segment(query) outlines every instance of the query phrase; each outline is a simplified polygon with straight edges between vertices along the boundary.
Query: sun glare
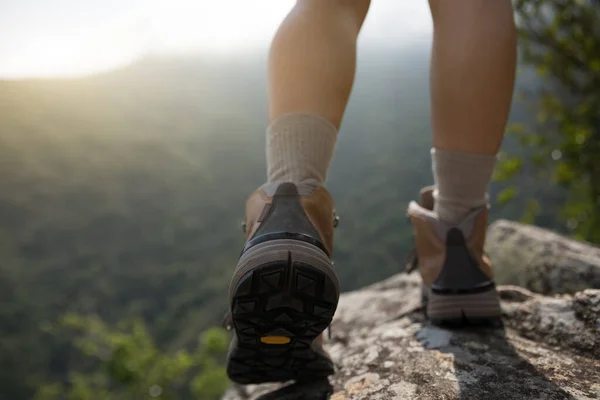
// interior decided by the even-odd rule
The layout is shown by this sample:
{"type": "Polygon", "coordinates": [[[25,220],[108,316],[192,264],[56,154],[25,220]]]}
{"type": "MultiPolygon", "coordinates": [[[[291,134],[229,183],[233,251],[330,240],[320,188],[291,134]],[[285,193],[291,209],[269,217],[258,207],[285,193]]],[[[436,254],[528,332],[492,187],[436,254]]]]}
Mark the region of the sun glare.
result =
{"type": "Polygon", "coordinates": [[[139,48],[133,45],[128,45],[126,40],[112,43],[90,36],[70,37],[62,36],[30,37],[26,45],[22,47],[18,53],[6,59],[2,64],[0,75],[5,74],[9,77],[60,77],[84,75],[110,69],[130,62],[140,55],[139,48]]]}
{"type": "Polygon", "coordinates": [[[14,40],[22,41],[21,46],[3,58],[0,53],[0,76],[17,78],[30,76],[39,77],[72,76],[89,74],[126,64],[146,53],[200,52],[226,52],[257,48],[267,43],[281,20],[292,5],[294,0],[229,0],[207,1],[190,0],[154,1],[140,3],[122,13],[103,20],[92,21],[87,27],[80,24],[51,26],[45,31],[22,35],[14,40]]]}
{"type": "Polygon", "coordinates": [[[155,15],[150,17],[153,25],[152,29],[156,37],[156,45],[167,51],[172,50],[182,50],[199,49],[223,52],[248,48],[254,48],[265,45],[277,28],[282,19],[293,5],[293,1],[287,0],[230,0],[206,1],[184,0],[173,6],[173,2],[166,2],[161,6],[154,9],[155,15]]]}
{"type": "MultiPolygon", "coordinates": [[[[76,76],[90,74],[124,65],[147,53],[185,53],[201,51],[206,54],[251,51],[265,48],[281,21],[296,0],[109,0],[63,0],[62,5],[47,6],[35,9],[35,13],[16,2],[7,11],[17,12],[15,17],[2,17],[4,5],[0,5],[0,35],[12,38],[9,48],[0,43],[0,78],[76,76]],[[59,18],[46,17],[49,13],[59,18]]],[[[374,2],[367,23],[368,36],[377,41],[392,41],[403,40],[397,34],[428,25],[426,2],[401,2],[394,0],[374,2]],[[399,26],[404,30],[394,29],[399,26]]]]}

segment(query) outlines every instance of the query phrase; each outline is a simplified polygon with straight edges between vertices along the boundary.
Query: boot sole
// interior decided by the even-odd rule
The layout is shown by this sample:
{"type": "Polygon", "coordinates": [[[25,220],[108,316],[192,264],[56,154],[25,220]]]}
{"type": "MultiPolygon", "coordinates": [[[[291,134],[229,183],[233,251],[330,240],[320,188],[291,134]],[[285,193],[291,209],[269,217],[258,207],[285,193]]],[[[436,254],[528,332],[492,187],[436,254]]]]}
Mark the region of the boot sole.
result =
{"type": "Polygon", "coordinates": [[[313,342],[330,324],[336,311],[339,297],[339,282],[328,256],[316,246],[297,240],[280,239],[258,244],[245,252],[241,257],[231,283],[229,295],[232,319],[235,332],[227,359],[227,372],[230,379],[241,384],[252,384],[312,379],[332,375],[334,371],[333,363],[322,349],[313,342]]]}
{"type": "Polygon", "coordinates": [[[501,317],[501,309],[497,289],[493,287],[485,291],[475,293],[459,294],[454,293],[448,294],[442,294],[436,293],[430,289],[424,289],[426,295],[424,298],[426,305],[426,313],[429,320],[435,325],[454,326],[485,325],[499,325],[501,317]]]}

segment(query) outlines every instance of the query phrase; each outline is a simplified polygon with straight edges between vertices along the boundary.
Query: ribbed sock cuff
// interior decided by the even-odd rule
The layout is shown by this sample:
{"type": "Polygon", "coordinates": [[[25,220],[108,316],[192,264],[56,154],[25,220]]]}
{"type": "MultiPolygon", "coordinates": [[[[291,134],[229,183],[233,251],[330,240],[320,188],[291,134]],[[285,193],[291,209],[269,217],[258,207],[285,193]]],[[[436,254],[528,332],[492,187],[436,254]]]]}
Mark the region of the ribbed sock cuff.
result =
{"type": "Polygon", "coordinates": [[[495,155],[480,154],[431,149],[432,163],[435,185],[434,195],[435,203],[434,210],[440,219],[449,223],[458,224],[474,209],[484,206],[488,204],[488,189],[497,159],[495,155]]]}
{"type": "Polygon", "coordinates": [[[321,116],[310,113],[294,113],[281,116],[271,123],[267,131],[267,182],[292,182],[298,184],[304,181],[314,180],[323,185],[327,177],[327,173],[334,151],[337,138],[337,130],[331,122],[321,116]]]}

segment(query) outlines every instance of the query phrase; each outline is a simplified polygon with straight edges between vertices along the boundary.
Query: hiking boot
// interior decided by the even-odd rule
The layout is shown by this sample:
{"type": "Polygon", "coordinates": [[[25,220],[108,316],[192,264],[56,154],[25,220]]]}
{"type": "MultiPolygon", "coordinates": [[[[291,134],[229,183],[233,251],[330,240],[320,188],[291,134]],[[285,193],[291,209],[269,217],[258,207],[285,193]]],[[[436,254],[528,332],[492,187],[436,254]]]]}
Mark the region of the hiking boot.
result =
{"type": "Polygon", "coordinates": [[[245,230],[247,240],[230,284],[229,294],[231,327],[234,333],[227,360],[227,373],[232,381],[242,384],[303,380],[329,376],[335,372],[333,362],[323,349],[322,332],[330,325],[337,307],[339,296],[339,282],[331,261],[334,227],[337,223],[332,198],[324,187],[283,183],[278,185],[269,185],[254,192],[247,200],[245,230]]]}
{"type": "Polygon", "coordinates": [[[418,266],[423,282],[423,298],[426,308],[426,314],[432,323],[458,325],[496,322],[501,315],[501,310],[490,261],[484,254],[484,243],[487,226],[488,206],[472,211],[459,225],[452,226],[438,219],[433,211],[434,205],[433,188],[429,187],[421,191],[419,204],[413,201],[409,204],[408,213],[415,231],[416,249],[412,264],[413,269],[418,266]]]}

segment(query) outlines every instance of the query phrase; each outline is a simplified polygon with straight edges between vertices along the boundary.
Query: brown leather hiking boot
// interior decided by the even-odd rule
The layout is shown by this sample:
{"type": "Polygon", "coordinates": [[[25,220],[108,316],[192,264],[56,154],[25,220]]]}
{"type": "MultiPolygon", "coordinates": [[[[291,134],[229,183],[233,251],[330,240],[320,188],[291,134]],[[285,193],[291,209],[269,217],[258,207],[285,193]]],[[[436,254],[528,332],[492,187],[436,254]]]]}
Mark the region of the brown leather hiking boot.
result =
{"type": "Polygon", "coordinates": [[[423,282],[423,298],[426,303],[426,314],[433,323],[442,324],[486,323],[498,320],[501,314],[500,305],[494,281],[491,263],[483,251],[487,226],[488,208],[483,207],[472,212],[458,226],[451,226],[438,219],[433,211],[434,205],[433,188],[429,187],[421,191],[419,204],[411,202],[407,211],[414,229],[416,242],[416,256],[413,260],[412,267],[418,266],[423,282]]]}
{"type": "Polygon", "coordinates": [[[330,259],[333,248],[333,230],[337,221],[333,208],[333,200],[325,188],[320,186],[315,189],[297,186],[291,183],[277,185],[272,196],[260,189],[253,193],[247,201],[245,231],[247,240],[230,284],[229,295],[232,327],[235,333],[228,353],[227,372],[231,380],[243,384],[311,379],[331,375],[334,371],[333,363],[322,347],[321,333],[330,325],[337,307],[339,296],[339,282],[330,259]]]}

